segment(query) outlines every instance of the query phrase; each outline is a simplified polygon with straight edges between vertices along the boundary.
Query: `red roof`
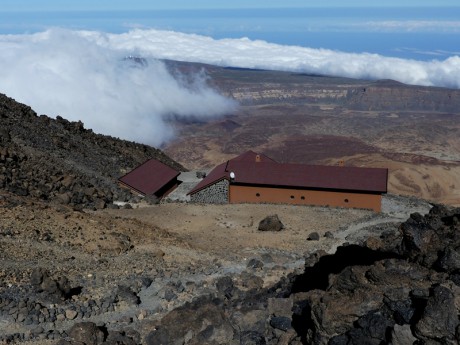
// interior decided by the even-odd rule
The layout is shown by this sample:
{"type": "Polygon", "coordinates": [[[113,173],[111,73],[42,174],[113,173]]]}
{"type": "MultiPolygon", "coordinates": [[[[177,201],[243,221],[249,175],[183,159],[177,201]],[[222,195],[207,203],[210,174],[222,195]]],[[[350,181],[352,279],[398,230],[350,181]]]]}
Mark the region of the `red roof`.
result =
{"type": "Polygon", "coordinates": [[[352,167],[327,166],[296,164],[280,164],[230,161],[227,167],[227,171],[233,171],[235,175],[234,184],[242,184],[289,187],[296,188],[347,190],[367,192],[378,192],[383,193],[387,192],[387,169],[352,167]]]}
{"type": "Polygon", "coordinates": [[[155,159],[150,159],[119,179],[120,182],[132,189],[145,195],[152,195],[159,191],[163,187],[177,177],[181,173],[174,169],[155,159]]]}
{"type": "Polygon", "coordinates": [[[379,168],[344,167],[342,166],[326,166],[295,164],[289,164],[275,163],[271,160],[258,162],[251,160],[232,159],[226,163],[219,165],[188,194],[192,194],[224,178],[229,179],[230,172],[235,173],[235,179],[231,182],[236,184],[309,189],[342,190],[364,192],[387,193],[387,182],[388,170],[379,168]]]}
{"type": "Polygon", "coordinates": [[[259,154],[253,151],[250,150],[238,156],[231,159],[230,161],[247,161],[254,162],[258,159],[261,162],[267,162],[276,163],[276,161],[267,156],[263,154],[259,154]]]}

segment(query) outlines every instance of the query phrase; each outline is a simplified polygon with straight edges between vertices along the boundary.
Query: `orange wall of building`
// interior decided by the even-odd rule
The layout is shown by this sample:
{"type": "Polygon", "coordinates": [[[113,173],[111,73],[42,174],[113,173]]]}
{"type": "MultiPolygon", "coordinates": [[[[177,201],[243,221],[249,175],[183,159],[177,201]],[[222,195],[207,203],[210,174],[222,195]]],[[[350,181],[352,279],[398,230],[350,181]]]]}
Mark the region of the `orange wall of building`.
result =
{"type": "Polygon", "coordinates": [[[338,192],[332,192],[305,190],[260,187],[246,186],[230,185],[229,194],[229,203],[282,203],[300,205],[305,205],[328,206],[334,207],[357,208],[371,209],[377,212],[381,212],[381,195],[338,192]]]}

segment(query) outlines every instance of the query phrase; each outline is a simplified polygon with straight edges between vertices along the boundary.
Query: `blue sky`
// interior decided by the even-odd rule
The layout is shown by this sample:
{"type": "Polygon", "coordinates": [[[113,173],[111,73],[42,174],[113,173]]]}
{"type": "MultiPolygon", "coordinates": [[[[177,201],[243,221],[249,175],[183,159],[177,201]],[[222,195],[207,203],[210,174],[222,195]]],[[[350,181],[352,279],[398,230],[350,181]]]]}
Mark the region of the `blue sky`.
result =
{"type": "Polygon", "coordinates": [[[312,31],[370,31],[383,30],[419,31],[428,28],[432,31],[442,32],[456,30],[460,22],[460,2],[456,0],[388,0],[382,3],[374,1],[352,0],[347,1],[335,0],[322,1],[294,0],[271,1],[261,0],[242,0],[224,1],[202,0],[172,0],[164,2],[155,2],[144,0],[131,1],[121,0],[40,0],[1,0],[0,9],[0,33],[37,32],[51,27],[58,26],[74,29],[83,29],[113,31],[127,30],[131,26],[141,26],[206,34],[203,28],[208,28],[208,33],[236,31],[240,27],[242,32],[246,29],[249,35],[259,24],[259,31],[266,30],[264,24],[274,31],[312,31]],[[260,18],[265,15],[273,20],[269,23],[265,22],[257,22],[249,27],[243,18],[260,18]],[[233,21],[220,24],[217,19],[232,17],[233,21]],[[257,9],[262,12],[255,15],[249,9],[257,9]],[[297,23],[289,23],[289,17],[295,18],[297,23]],[[104,17],[96,18],[97,13],[106,13],[104,17]],[[184,22],[189,23],[195,19],[194,24],[187,26],[184,22]],[[137,13],[137,17],[132,14],[136,11],[146,11],[137,13]],[[229,27],[233,26],[232,30],[226,29],[225,24],[229,27]],[[324,12],[314,12],[322,8],[324,12]],[[267,12],[275,9],[280,12],[267,12]],[[303,26],[298,24],[303,19],[303,26]],[[127,13],[123,18],[122,13],[127,13]],[[298,25],[297,30],[293,25],[298,25]]]}
{"type": "Polygon", "coordinates": [[[240,0],[226,1],[204,0],[173,0],[162,2],[154,2],[147,0],[78,0],[1,0],[0,9],[0,33],[36,32],[55,26],[67,27],[73,29],[90,29],[110,31],[121,31],[135,25],[163,29],[167,29],[206,34],[203,28],[207,27],[209,33],[228,31],[224,26],[246,29],[251,33],[256,25],[260,26],[259,31],[266,30],[263,22],[257,22],[251,27],[247,26],[242,18],[259,18],[265,15],[273,19],[270,23],[265,25],[282,32],[288,30],[293,31],[295,23],[289,23],[289,17],[296,18],[297,22],[302,18],[304,23],[313,23],[308,26],[298,26],[297,31],[307,30],[324,31],[330,30],[337,31],[363,31],[387,30],[418,31],[427,26],[432,31],[452,31],[460,21],[460,2],[456,0],[387,0],[383,3],[375,1],[353,0],[346,1],[338,0],[319,1],[297,0],[268,1],[264,0],[240,0]],[[216,18],[233,18],[233,22],[220,25],[216,18]],[[253,15],[250,9],[262,10],[261,14],[253,15]],[[183,22],[190,22],[196,19],[192,26],[182,25],[183,22]],[[97,13],[108,13],[105,17],[96,18],[97,13]],[[136,11],[146,11],[136,16],[132,13],[136,11]],[[267,12],[278,8],[279,12],[267,12]],[[323,12],[313,12],[323,8],[323,12]],[[119,13],[126,13],[125,18],[119,13]],[[299,13],[292,9],[300,9],[299,13]],[[336,22],[336,26],[329,25],[336,22]],[[275,20],[279,15],[279,21],[275,20]],[[147,21],[149,15],[151,20],[147,21]]]}
{"type": "Polygon", "coordinates": [[[173,0],[167,1],[127,0],[1,0],[0,11],[0,34],[15,34],[41,32],[50,28],[59,27],[74,30],[87,30],[117,33],[122,33],[136,28],[164,30],[208,36],[216,39],[248,37],[253,40],[261,40],[279,44],[362,53],[366,52],[388,56],[425,60],[436,58],[447,58],[458,53],[460,30],[460,0],[387,0],[383,2],[363,0],[330,0],[326,1],[290,0],[275,1],[259,0],[239,0],[227,1],[205,0],[173,0]]]}
{"type": "Polygon", "coordinates": [[[460,6],[457,0],[387,0],[382,3],[381,2],[365,0],[351,0],[347,1],[339,0],[315,1],[301,0],[283,0],[279,1],[269,0],[237,0],[227,1],[205,0],[172,0],[160,3],[147,0],[128,1],[124,0],[81,0],[77,1],[73,0],[2,0],[0,11],[11,10],[98,10],[113,10],[117,9],[122,10],[153,9],[193,9],[204,8],[211,9],[240,8],[275,8],[298,7],[408,7],[419,7],[430,6],[434,7],[447,6],[460,6]]]}

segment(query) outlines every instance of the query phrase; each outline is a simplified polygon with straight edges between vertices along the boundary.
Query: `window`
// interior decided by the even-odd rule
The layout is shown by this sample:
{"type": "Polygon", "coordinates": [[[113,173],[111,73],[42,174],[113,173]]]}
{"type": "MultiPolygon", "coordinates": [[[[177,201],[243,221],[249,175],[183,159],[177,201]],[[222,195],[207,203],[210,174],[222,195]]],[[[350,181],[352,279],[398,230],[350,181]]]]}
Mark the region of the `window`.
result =
{"type": "Polygon", "coordinates": [[[294,195],[291,195],[290,198],[293,199],[295,198],[294,195]]]}
{"type": "Polygon", "coordinates": [[[350,201],[348,199],[344,199],[344,202],[347,203],[350,201]]]}
{"type": "Polygon", "coordinates": [[[301,200],[305,200],[305,196],[301,196],[301,200]]]}
{"type": "Polygon", "coordinates": [[[256,193],[256,197],[260,197],[260,193],[256,193]]]}

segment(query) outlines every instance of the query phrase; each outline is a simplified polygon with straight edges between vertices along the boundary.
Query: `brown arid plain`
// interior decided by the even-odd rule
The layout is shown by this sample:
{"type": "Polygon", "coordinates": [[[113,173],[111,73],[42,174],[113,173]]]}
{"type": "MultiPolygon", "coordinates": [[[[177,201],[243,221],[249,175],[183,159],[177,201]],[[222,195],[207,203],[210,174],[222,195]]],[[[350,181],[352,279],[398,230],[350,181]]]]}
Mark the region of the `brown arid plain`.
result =
{"type": "Polygon", "coordinates": [[[460,91],[430,87],[409,86],[392,81],[368,81],[271,71],[222,68],[210,66],[171,63],[171,67],[185,71],[205,69],[215,85],[224,94],[237,100],[240,105],[235,112],[225,117],[205,122],[175,123],[179,135],[176,140],[164,146],[164,152],[190,169],[210,168],[248,150],[264,153],[280,162],[335,165],[340,164],[355,166],[380,167],[389,169],[389,192],[397,194],[410,195],[441,203],[460,206],[460,91]]]}

